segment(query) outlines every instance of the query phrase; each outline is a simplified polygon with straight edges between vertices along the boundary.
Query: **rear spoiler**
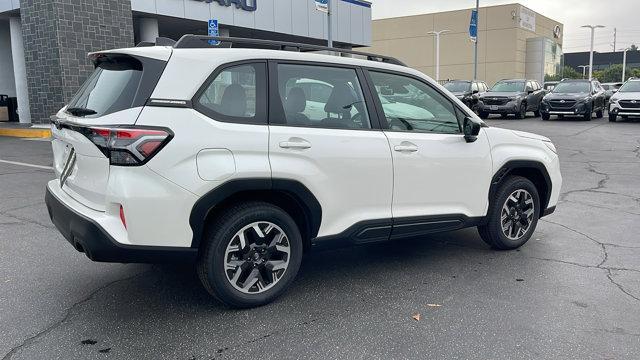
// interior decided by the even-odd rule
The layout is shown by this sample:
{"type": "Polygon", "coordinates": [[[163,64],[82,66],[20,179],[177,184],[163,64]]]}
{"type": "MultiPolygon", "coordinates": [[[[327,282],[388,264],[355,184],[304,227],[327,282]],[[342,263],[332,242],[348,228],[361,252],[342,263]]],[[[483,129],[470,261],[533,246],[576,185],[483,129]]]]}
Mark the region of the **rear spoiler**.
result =
{"type": "Polygon", "coordinates": [[[176,43],[176,41],[172,39],[164,37],[157,37],[155,41],[156,42],[144,41],[143,41],[137,44],[136,47],[143,47],[162,46],[168,46],[173,47],[176,43]]]}

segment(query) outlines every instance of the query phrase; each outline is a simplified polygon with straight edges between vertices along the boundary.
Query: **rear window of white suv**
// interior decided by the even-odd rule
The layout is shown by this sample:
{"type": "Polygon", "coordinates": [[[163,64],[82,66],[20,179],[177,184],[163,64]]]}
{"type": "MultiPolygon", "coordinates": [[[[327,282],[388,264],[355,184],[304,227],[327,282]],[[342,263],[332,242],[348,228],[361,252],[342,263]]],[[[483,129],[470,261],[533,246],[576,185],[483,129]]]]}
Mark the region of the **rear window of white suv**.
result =
{"type": "Polygon", "coordinates": [[[78,92],[68,104],[67,111],[73,115],[91,117],[99,117],[134,107],[143,106],[150,96],[166,64],[164,61],[146,58],[136,58],[125,55],[100,55],[94,60],[95,70],[84,83],[78,92]]]}

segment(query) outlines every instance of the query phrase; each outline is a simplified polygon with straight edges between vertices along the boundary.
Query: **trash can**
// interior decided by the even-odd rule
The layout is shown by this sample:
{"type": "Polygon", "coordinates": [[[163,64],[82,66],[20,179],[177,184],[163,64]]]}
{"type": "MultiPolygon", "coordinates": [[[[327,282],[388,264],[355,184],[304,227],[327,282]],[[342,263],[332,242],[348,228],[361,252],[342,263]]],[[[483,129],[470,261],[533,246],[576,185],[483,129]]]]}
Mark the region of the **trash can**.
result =
{"type": "Polygon", "coordinates": [[[8,107],[9,103],[9,99],[8,95],[4,95],[0,94],[0,122],[5,122],[9,121],[9,111],[8,107]]]}
{"type": "Polygon", "coordinates": [[[9,114],[8,118],[9,118],[8,122],[18,122],[19,120],[19,116],[17,111],[18,107],[17,98],[15,97],[9,97],[8,100],[8,110],[9,114]]]}

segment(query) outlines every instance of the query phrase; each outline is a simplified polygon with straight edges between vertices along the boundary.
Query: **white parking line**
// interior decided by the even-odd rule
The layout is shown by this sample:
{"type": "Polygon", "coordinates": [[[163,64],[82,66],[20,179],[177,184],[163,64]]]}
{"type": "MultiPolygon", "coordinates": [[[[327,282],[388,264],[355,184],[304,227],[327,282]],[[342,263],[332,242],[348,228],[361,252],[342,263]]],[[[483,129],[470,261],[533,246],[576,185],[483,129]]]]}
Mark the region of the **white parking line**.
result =
{"type": "Polygon", "coordinates": [[[49,170],[53,170],[53,167],[49,166],[45,166],[33,164],[19,162],[4,160],[0,159],[0,163],[4,163],[14,165],[30,167],[41,169],[49,170]]]}

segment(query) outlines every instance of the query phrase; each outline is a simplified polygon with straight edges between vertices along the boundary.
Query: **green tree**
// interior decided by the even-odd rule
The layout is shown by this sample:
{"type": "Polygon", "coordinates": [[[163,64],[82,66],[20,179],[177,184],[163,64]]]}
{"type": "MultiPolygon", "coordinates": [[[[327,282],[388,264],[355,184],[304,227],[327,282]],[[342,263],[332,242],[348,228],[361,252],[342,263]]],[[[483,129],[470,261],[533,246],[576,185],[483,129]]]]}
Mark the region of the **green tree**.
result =
{"type": "Polygon", "coordinates": [[[545,75],[545,81],[559,81],[563,79],[563,78],[572,79],[578,79],[582,78],[582,74],[576,71],[576,70],[569,66],[564,66],[563,70],[562,72],[552,76],[550,75],[545,75]]]}

